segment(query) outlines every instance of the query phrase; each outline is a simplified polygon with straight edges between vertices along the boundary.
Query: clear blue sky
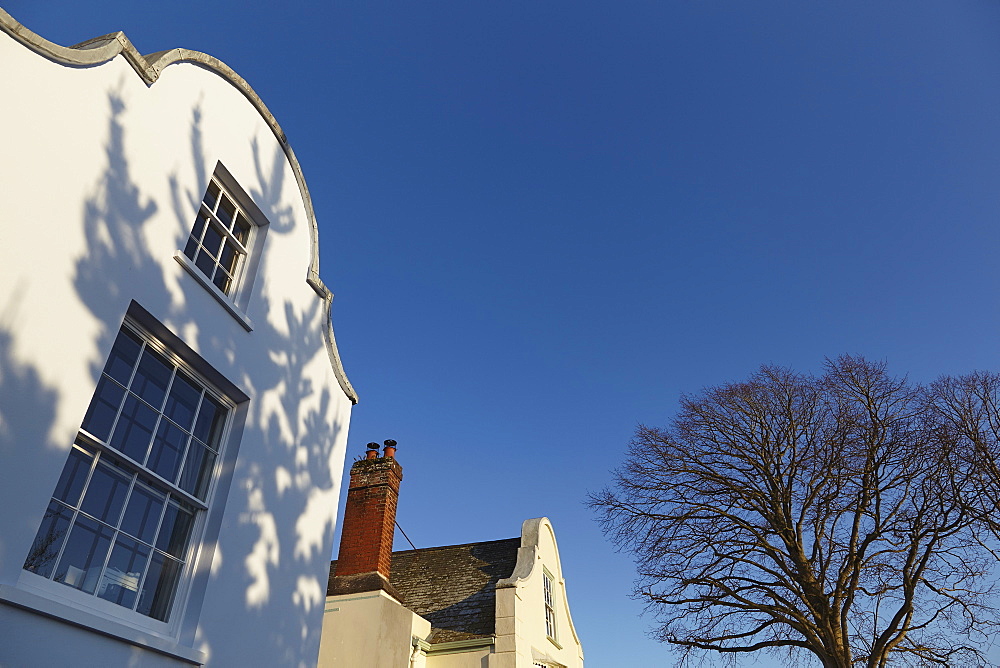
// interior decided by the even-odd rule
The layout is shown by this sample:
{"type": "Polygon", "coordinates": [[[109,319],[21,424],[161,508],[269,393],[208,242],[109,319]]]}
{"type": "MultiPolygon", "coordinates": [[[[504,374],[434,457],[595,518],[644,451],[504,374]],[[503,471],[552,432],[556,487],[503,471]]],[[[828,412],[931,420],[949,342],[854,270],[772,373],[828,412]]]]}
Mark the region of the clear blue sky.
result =
{"type": "Polygon", "coordinates": [[[557,530],[575,620],[590,668],[666,665],[666,649],[643,635],[651,623],[628,597],[633,565],[605,542],[582,501],[608,481],[637,422],[663,424],[682,393],[745,376],[764,362],[816,371],[825,357],[852,352],[888,361],[893,370],[926,381],[940,374],[1000,368],[1000,120],[1000,3],[907,1],[487,2],[476,1],[274,3],[0,0],[15,19],[64,46],[122,29],[143,53],[185,46],[218,56],[251,83],[281,123],[304,168],[320,223],[322,276],[337,296],[333,313],[342,358],[361,399],[352,416],[349,460],[369,441],[396,438],[405,474],[398,521],[419,547],[515,536],[523,519],[546,514],[557,530]]]}

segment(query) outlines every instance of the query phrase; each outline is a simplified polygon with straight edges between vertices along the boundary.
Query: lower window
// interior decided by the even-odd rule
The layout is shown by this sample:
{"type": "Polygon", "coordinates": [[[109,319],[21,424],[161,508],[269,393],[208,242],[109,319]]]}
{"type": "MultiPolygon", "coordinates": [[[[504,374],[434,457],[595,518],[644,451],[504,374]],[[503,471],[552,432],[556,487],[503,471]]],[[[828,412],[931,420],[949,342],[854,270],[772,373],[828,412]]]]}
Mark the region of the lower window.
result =
{"type": "Polygon", "coordinates": [[[154,339],[127,324],[121,329],[24,565],[27,571],[166,623],[192,551],[191,539],[198,515],[207,509],[206,503],[231,405],[154,339]]]}

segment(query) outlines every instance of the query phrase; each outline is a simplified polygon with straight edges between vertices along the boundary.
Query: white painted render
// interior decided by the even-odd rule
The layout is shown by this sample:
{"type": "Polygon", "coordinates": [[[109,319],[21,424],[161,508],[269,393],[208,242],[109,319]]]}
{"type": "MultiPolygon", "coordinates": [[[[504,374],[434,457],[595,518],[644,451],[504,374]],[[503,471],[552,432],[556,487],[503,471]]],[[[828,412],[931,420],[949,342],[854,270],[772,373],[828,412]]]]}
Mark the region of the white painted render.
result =
{"type": "Polygon", "coordinates": [[[85,656],[96,665],[235,665],[310,666],[316,660],[353,392],[342,371],[329,324],[329,293],[318,279],[314,216],[297,164],[276,124],[252,93],[224,74],[229,68],[199,53],[204,62],[168,58],[144,81],[123,35],[99,46],[113,55],[99,64],[69,65],[44,51],[61,49],[28,32],[0,9],[0,78],[5,84],[0,113],[6,143],[0,162],[0,583],[0,665],[68,665],[67,658],[85,656]],[[223,465],[202,527],[193,572],[167,625],[123,615],[91,596],[36,588],[22,566],[123,318],[136,304],[248,398],[238,405],[223,465]],[[175,258],[191,230],[198,204],[220,162],[269,222],[260,262],[242,320],[233,316],[175,258]]]}

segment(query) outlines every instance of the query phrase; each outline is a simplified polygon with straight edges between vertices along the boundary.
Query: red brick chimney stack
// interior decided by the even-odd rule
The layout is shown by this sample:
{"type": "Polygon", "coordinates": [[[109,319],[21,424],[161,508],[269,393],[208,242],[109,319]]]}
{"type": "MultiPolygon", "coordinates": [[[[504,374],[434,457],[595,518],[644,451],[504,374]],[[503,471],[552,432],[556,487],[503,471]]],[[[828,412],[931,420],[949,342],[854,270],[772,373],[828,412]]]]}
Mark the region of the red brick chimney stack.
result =
{"type": "Polygon", "coordinates": [[[378,457],[378,444],[369,443],[365,459],[357,461],[351,466],[349,489],[345,505],[340,548],[331,590],[340,590],[344,593],[380,589],[396,594],[388,583],[399,488],[402,478],[402,468],[395,459],[396,441],[386,439],[383,457],[378,457]]]}

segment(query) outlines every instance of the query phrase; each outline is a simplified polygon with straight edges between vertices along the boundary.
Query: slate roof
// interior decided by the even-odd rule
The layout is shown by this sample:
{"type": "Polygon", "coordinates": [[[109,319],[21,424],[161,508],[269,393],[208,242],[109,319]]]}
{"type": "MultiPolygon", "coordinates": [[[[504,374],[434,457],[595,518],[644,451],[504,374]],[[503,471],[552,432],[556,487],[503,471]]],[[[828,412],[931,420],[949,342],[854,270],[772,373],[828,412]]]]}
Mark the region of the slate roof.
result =
{"type": "MultiPolygon", "coordinates": [[[[517,551],[520,546],[520,537],[476,543],[393,552],[390,573],[390,582],[402,596],[404,605],[430,622],[432,627],[430,643],[439,643],[478,638],[489,637],[495,634],[495,589],[497,581],[511,576],[516,563],[517,551]]],[[[331,579],[335,571],[336,560],[331,565],[331,579]]]]}

